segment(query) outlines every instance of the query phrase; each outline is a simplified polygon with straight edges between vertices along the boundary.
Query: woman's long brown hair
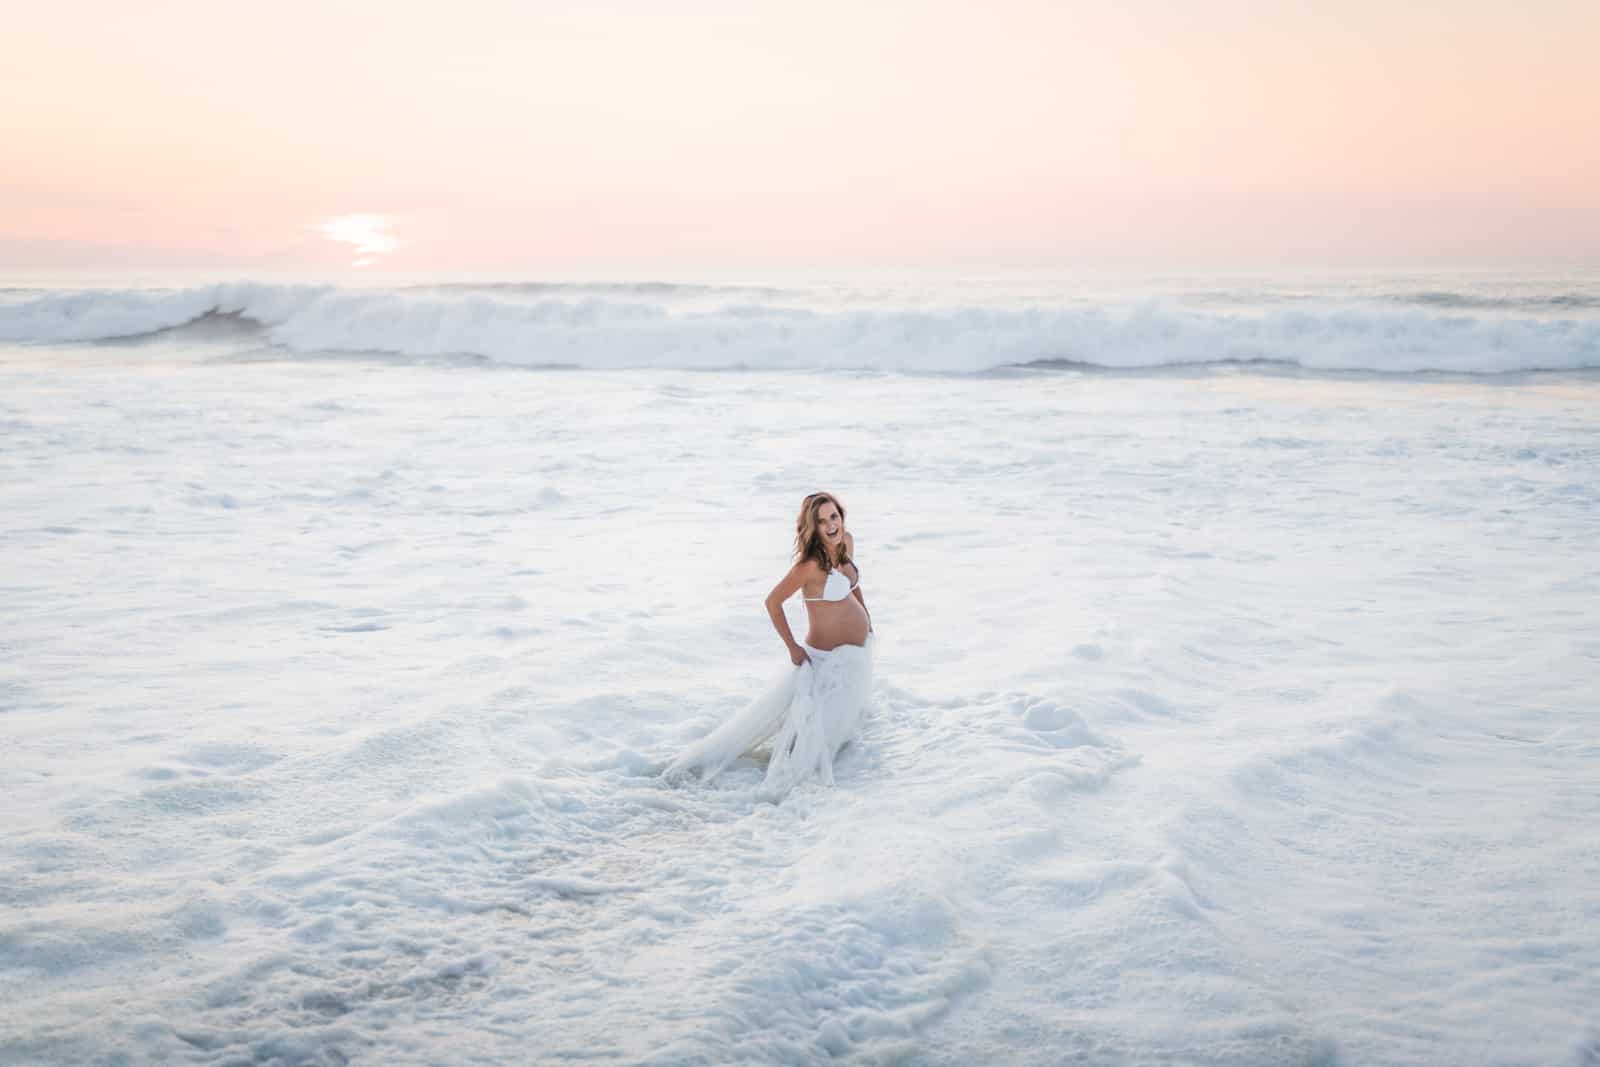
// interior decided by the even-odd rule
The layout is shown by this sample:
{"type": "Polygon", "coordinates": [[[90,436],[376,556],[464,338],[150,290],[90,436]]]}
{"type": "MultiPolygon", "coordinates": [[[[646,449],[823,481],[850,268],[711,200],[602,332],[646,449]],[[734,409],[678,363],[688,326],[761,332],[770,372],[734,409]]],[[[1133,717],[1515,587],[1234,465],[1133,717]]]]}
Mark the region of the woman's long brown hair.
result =
{"type": "Polygon", "coordinates": [[[842,526],[846,514],[844,506],[830,493],[818,492],[808,495],[803,501],[796,524],[795,558],[797,562],[808,558],[816,561],[826,573],[831,571],[835,566],[850,562],[847,551],[841,539],[839,560],[831,560],[818,528],[818,513],[825,504],[832,503],[838,510],[842,526]]]}

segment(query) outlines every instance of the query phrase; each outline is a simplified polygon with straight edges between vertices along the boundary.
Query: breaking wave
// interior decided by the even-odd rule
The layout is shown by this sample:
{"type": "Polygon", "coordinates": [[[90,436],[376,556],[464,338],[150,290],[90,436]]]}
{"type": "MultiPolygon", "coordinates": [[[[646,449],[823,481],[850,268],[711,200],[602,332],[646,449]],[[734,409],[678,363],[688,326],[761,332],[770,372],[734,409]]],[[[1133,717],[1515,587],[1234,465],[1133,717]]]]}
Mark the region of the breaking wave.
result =
{"type": "Polygon", "coordinates": [[[1120,369],[1231,363],[1273,363],[1329,371],[1497,373],[1600,368],[1600,318],[1534,317],[1458,294],[1415,294],[1403,309],[1381,299],[1358,303],[1325,301],[1236,312],[1207,311],[1160,301],[1021,307],[816,308],[784,301],[785,291],[758,287],[530,284],[376,289],[237,283],[168,290],[89,290],[13,293],[0,303],[0,341],[28,344],[117,341],[171,330],[212,317],[231,316],[259,330],[262,341],[291,354],[378,353],[417,357],[472,357],[509,364],[607,369],[821,369],[972,373],[1019,365],[1068,365],[1120,369]]]}

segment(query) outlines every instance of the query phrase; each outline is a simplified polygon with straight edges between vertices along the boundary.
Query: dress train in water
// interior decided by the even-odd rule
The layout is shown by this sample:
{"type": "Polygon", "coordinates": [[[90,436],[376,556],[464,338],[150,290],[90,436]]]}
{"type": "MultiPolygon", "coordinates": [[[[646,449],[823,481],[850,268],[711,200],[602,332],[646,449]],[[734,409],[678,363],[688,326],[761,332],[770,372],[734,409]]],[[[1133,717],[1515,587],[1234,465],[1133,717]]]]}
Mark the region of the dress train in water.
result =
{"type": "Polygon", "coordinates": [[[787,672],[771,690],[674,759],[664,772],[670,777],[697,772],[708,781],[735,760],[771,741],[771,754],[763,790],[781,796],[799,782],[814,775],[827,784],[833,784],[833,755],[858,732],[871,698],[873,635],[869,632],[865,645],[844,645],[825,651],[803,645],[811,660],[787,672]]]}

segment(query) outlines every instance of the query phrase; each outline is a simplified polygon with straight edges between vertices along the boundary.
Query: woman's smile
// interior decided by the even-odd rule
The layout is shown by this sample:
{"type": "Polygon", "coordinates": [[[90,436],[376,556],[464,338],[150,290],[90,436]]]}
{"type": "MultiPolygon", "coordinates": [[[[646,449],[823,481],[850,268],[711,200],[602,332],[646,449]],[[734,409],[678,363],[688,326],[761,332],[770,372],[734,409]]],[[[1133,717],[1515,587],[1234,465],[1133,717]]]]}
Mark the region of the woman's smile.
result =
{"type": "Polygon", "coordinates": [[[842,536],[843,516],[838,509],[828,503],[822,513],[817,515],[818,529],[824,539],[831,542],[837,540],[842,536]]]}

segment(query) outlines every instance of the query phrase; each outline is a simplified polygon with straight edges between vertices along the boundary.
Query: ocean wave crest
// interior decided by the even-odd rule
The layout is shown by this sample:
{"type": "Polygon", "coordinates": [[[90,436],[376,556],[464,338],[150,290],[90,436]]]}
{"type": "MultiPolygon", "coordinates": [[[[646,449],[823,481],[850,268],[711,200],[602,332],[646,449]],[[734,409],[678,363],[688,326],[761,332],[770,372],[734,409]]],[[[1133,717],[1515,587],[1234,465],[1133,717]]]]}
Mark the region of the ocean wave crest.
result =
{"type": "Polygon", "coordinates": [[[0,340],[27,344],[108,341],[158,333],[214,316],[230,316],[256,324],[266,341],[290,353],[377,353],[419,357],[475,357],[509,364],[607,369],[821,369],[972,373],[1010,366],[1047,364],[1126,369],[1225,363],[1277,363],[1310,369],[1401,373],[1431,371],[1484,374],[1600,367],[1600,321],[1329,303],[1249,313],[1221,313],[1152,302],[1024,309],[976,306],[905,309],[808,309],[760,302],[760,290],[728,288],[729,304],[687,309],[640,286],[590,292],[524,288],[503,294],[491,288],[366,289],[238,283],[181,289],[53,291],[0,305],[0,340]]]}
{"type": "Polygon", "coordinates": [[[1383,299],[1400,304],[1412,304],[1428,307],[1470,310],[1505,310],[1531,313],[1564,312],[1600,309],[1600,297],[1580,292],[1559,292],[1528,295],[1490,295],[1434,290],[1390,294],[1383,299]]]}

